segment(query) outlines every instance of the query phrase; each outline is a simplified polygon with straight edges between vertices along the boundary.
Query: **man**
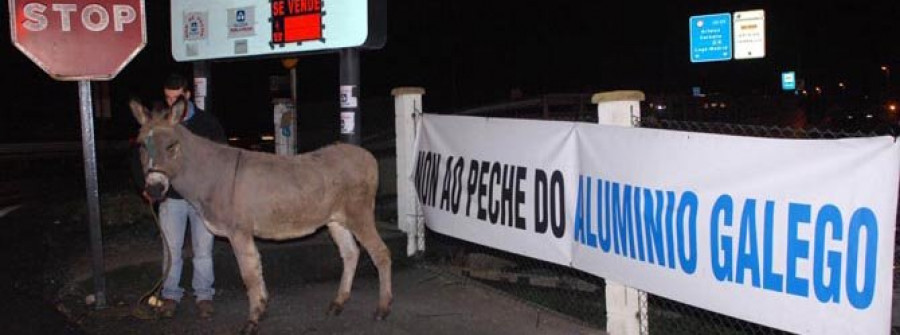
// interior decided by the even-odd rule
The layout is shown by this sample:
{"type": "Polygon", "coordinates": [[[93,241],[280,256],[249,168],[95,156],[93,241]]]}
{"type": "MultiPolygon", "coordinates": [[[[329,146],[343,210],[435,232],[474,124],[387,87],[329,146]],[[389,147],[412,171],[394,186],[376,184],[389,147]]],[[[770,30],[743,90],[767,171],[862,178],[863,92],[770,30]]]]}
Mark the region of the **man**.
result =
{"type": "MultiPolygon", "coordinates": [[[[184,289],[180,287],[180,283],[183,264],[182,250],[188,222],[191,230],[193,265],[193,277],[191,283],[200,318],[210,318],[214,310],[212,302],[215,291],[213,287],[214,279],[212,253],[214,237],[208,230],[199,214],[176,190],[170,189],[165,198],[159,205],[159,220],[161,231],[167,244],[163,250],[169,254],[170,266],[161,291],[163,303],[159,310],[161,317],[173,317],[184,293],[184,289]]],[[[215,115],[197,108],[190,100],[191,93],[188,80],[179,74],[170,74],[165,82],[163,90],[166,104],[170,107],[182,97],[188,101],[188,108],[181,122],[192,133],[220,143],[225,143],[226,138],[222,127],[215,115]]],[[[167,264],[162,264],[165,272],[167,264]]]]}

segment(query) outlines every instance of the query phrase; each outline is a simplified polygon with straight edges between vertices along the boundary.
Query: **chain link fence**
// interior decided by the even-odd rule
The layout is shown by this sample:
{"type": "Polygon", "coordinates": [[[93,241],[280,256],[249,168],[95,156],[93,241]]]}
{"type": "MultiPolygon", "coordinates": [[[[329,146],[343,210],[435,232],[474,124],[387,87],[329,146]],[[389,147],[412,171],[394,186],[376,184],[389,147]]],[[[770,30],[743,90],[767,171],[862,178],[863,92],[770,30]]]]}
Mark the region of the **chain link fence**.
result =
{"type": "MultiPolygon", "coordinates": [[[[466,278],[465,282],[493,287],[527,303],[566,315],[587,325],[601,330],[606,328],[605,280],[601,278],[570,268],[468,242],[426,230],[426,246],[422,261],[426,266],[466,278]]],[[[641,295],[641,333],[652,334],[786,334],[786,332],[674,301],[648,293],[641,295]]],[[[843,131],[707,122],[678,121],[647,117],[634,120],[636,126],[647,128],[773,138],[816,139],[835,139],[853,137],[866,137],[892,134],[873,131],[843,131]]],[[[500,117],[596,122],[596,113],[585,112],[584,104],[590,101],[582,96],[568,95],[558,100],[566,103],[555,106],[546,98],[462,112],[458,114],[500,117]]],[[[891,334],[900,334],[900,327],[893,326],[891,334]]],[[[895,270],[894,277],[895,288],[900,277],[895,270]]],[[[895,244],[895,267],[899,258],[895,244]]]]}

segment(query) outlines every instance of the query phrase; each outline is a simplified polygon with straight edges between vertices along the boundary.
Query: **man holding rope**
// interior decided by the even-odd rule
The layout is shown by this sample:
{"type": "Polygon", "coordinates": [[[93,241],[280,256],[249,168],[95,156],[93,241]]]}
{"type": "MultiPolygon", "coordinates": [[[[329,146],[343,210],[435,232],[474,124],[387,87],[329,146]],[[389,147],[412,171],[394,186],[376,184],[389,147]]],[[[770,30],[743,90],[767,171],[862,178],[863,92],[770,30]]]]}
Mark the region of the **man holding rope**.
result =
{"type": "MultiPolygon", "coordinates": [[[[165,199],[159,203],[159,226],[165,242],[163,269],[165,276],[161,293],[161,303],[158,308],[159,316],[165,318],[173,317],[184,293],[184,289],[180,287],[180,283],[183,264],[182,250],[189,221],[191,231],[193,270],[192,287],[200,318],[210,318],[214,310],[212,302],[215,291],[213,287],[214,279],[212,250],[214,237],[205,226],[203,220],[194,208],[174,189],[169,189],[165,199]]],[[[174,73],[169,75],[164,84],[164,93],[167,106],[171,107],[180,98],[188,99],[188,108],[181,122],[189,130],[195,134],[220,143],[225,143],[226,139],[222,126],[214,115],[198,108],[190,101],[191,92],[188,85],[188,81],[184,76],[174,73]]],[[[143,181],[143,173],[138,167],[139,180],[143,181]]],[[[143,191],[144,197],[149,200],[149,196],[143,191]]]]}

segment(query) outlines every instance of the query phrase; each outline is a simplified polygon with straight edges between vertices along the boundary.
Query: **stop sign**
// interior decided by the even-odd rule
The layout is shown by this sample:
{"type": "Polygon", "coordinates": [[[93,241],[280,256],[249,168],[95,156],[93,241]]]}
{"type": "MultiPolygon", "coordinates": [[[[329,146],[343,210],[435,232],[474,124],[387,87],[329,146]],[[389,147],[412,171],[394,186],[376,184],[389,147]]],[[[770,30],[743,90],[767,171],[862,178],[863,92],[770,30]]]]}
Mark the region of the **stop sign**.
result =
{"type": "Polygon", "coordinates": [[[84,80],[109,80],[115,77],[120,71],[146,45],[146,27],[143,0],[9,0],[11,34],[14,45],[54,79],[67,81],[84,80]]]}

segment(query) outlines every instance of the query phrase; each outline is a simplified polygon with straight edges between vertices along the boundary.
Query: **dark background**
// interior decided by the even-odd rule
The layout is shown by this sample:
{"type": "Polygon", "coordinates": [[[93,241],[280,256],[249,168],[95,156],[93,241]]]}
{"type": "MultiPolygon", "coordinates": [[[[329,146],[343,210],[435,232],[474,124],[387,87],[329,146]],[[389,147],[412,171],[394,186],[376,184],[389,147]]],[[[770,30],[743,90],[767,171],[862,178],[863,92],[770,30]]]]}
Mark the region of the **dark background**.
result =
{"type": "MultiPolygon", "coordinates": [[[[361,52],[361,100],[389,101],[392,87],[419,86],[426,88],[425,105],[428,111],[450,112],[468,107],[509,100],[511,90],[518,89],[527,97],[550,93],[591,93],[614,89],[638,89],[650,94],[690,94],[691,86],[700,86],[705,91],[747,96],[785,94],[780,91],[780,72],[793,69],[808,88],[819,85],[825,95],[837,91],[840,81],[852,97],[884,96],[887,77],[880,66],[900,66],[900,1],[853,1],[831,2],[793,1],[564,1],[558,2],[389,0],[388,5],[388,33],[385,48],[361,52]],[[767,52],[766,58],[709,63],[689,63],[688,18],[693,15],[760,9],[766,10],[767,52]]],[[[0,66],[5,107],[0,110],[0,143],[80,139],[77,83],[54,81],[11,44],[8,24],[0,24],[0,66]]],[[[146,0],[148,45],[110,82],[113,116],[97,125],[98,137],[127,138],[136,129],[125,103],[132,95],[148,101],[161,98],[160,85],[166,73],[175,69],[190,74],[190,63],[177,63],[171,58],[169,35],[169,0],[146,0]]],[[[270,131],[273,123],[269,76],[288,74],[277,58],[212,62],[212,111],[220,116],[229,134],[250,134],[270,131]]],[[[301,133],[311,131],[318,136],[338,136],[338,54],[301,55],[298,67],[301,109],[301,133]],[[317,107],[304,109],[303,103],[317,107]]],[[[375,118],[392,117],[392,111],[367,111],[363,102],[364,127],[375,118]]],[[[3,22],[9,21],[9,12],[2,11],[3,22]]]]}
{"type": "MultiPolygon", "coordinates": [[[[426,111],[448,113],[475,106],[509,100],[513,89],[521,90],[526,98],[552,93],[590,93],[618,89],[638,89],[650,95],[690,96],[692,86],[752,101],[792,95],[780,89],[780,72],[793,69],[808,88],[821,87],[822,96],[859,103],[887,101],[892,95],[882,66],[900,69],[900,1],[806,1],[784,0],[754,1],[508,1],[388,0],[387,43],[383,49],[361,52],[363,129],[386,127],[393,123],[390,90],[400,86],[421,86],[427,90],[424,101],[426,111]],[[695,64],[689,62],[689,16],[754,9],[766,10],[767,56],[761,59],[695,64]]],[[[11,333],[76,333],[58,311],[53,299],[70,257],[88,249],[87,221],[84,208],[84,184],[81,152],[72,149],[63,155],[7,159],[0,174],[0,200],[35,202],[0,221],[8,229],[0,238],[7,258],[0,269],[0,296],[8,307],[0,318],[11,333]]],[[[80,140],[78,84],[54,81],[11,44],[8,10],[0,10],[0,144],[80,140]]],[[[161,98],[161,84],[168,71],[192,72],[190,63],[175,63],[170,52],[169,0],[145,0],[148,44],[110,83],[112,118],[95,120],[97,139],[126,140],[138,129],[125,102],[133,95],[149,102],[161,98]]],[[[212,63],[212,112],[219,117],[230,136],[249,136],[273,131],[270,76],[288,74],[277,58],[212,63]]],[[[338,55],[332,53],[301,56],[299,64],[300,138],[305,150],[338,138],[338,55]]],[[[123,217],[138,212],[138,183],[131,179],[127,152],[116,156],[99,150],[105,236],[114,236],[108,222],[121,225],[119,232],[134,230],[123,217]],[[121,207],[112,207],[110,199],[120,199],[121,207]]],[[[76,292],[79,300],[90,292],[76,292]]]]}

